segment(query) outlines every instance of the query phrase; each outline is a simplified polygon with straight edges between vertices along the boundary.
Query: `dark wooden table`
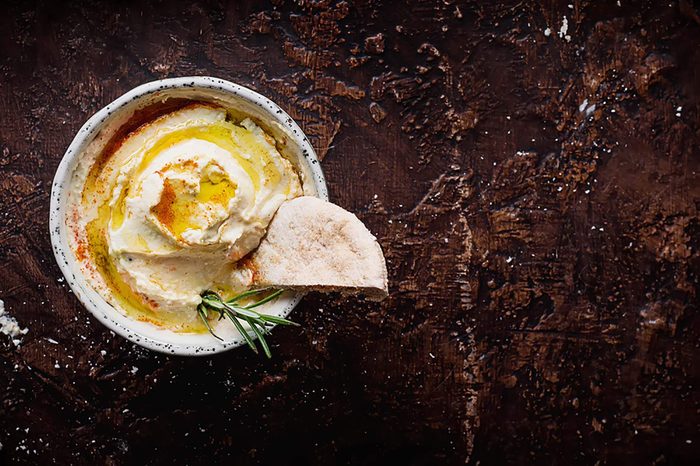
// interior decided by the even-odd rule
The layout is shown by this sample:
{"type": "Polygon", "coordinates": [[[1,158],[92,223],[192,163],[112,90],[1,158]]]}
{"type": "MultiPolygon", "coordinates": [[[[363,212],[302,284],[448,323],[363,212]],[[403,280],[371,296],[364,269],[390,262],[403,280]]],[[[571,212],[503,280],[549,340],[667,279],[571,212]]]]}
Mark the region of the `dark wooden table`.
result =
{"type": "Polygon", "coordinates": [[[700,458],[700,325],[698,285],[700,270],[700,9],[689,2],[580,1],[546,2],[332,2],[295,2],[135,2],[131,4],[50,1],[4,4],[0,22],[0,296],[9,311],[29,331],[19,349],[0,334],[0,463],[17,464],[504,464],[692,464],[700,458]],[[51,253],[47,224],[50,183],[63,152],[82,123],[95,111],[138,84],[162,77],[208,74],[241,83],[271,97],[297,119],[321,156],[333,201],[359,215],[380,239],[389,264],[391,298],[379,305],[333,296],[309,295],[292,315],[304,329],[281,328],[272,337],[274,359],[268,362],[243,349],[208,358],[167,357],[134,346],[98,324],[68,290],[51,253]]]}

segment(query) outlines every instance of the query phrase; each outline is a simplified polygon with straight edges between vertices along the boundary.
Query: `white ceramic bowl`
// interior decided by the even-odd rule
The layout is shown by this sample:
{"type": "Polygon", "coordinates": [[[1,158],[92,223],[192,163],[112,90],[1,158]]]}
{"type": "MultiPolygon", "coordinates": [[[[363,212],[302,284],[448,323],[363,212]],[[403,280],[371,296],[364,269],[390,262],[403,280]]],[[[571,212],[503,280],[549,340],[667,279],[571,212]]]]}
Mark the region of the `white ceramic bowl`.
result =
{"type": "MultiPolygon", "coordinates": [[[[284,155],[295,160],[302,174],[305,195],[315,195],[327,201],[328,195],[324,177],[314,150],[300,128],[287,113],[267,98],[245,87],[221,79],[210,77],[182,77],[151,82],[139,86],[123,95],[93,115],[80,130],[68,148],[56,172],[52,187],[50,207],[50,234],[53,251],[59,266],[72,290],[85,307],[101,322],[116,333],[146,348],[166,353],[182,355],[205,355],[223,351],[242,345],[244,341],[240,334],[230,333],[223,343],[208,334],[177,333],[133,319],[111,306],[89,283],[84,276],[69,243],[66,221],[67,192],[73,172],[84,150],[102,131],[112,131],[137,111],[157,103],[176,98],[213,102],[237,111],[256,120],[279,141],[283,141],[282,148],[284,155]]],[[[264,313],[286,317],[304,296],[298,293],[286,293],[263,309],[264,313]]]]}

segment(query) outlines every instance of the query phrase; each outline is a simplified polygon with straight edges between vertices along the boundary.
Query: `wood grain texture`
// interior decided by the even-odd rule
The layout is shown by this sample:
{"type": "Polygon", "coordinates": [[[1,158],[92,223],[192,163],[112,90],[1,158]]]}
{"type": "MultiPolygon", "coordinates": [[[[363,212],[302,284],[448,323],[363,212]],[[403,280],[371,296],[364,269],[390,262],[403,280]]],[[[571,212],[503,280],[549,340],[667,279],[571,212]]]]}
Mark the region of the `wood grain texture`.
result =
{"type": "Polygon", "coordinates": [[[0,18],[0,300],[29,332],[19,349],[0,334],[0,462],[8,464],[395,464],[695,464],[700,457],[700,316],[698,312],[700,169],[700,9],[691,2],[506,1],[348,2],[187,2],[90,3],[10,2],[0,18]],[[92,113],[138,84],[162,77],[208,74],[241,83],[274,99],[300,123],[322,158],[332,201],[357,214],[379,238],[388,260],[391,297],[381,305],[316,294],[307,297],[292,316],[304,329],[278,328],[271,340],[275,358],[268,362],[241,349],[202,360],[157,355],[116,337],[91,318],[65,286],[51,253],[47,226],[50,184],[55,170],[73,135],[92,113]]]}

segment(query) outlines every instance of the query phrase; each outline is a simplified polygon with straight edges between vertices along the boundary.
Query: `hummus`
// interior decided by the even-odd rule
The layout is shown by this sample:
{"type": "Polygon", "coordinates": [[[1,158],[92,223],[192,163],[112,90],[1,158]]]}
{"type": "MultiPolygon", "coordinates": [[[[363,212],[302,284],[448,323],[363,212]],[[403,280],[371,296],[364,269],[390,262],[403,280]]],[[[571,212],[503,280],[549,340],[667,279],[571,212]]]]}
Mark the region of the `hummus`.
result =
{"type": "Polygon", "coordinates": [[[196,309],[202,290],[213,289],[225,294],[242,290],[251,279],[238,261],[257,247],[272,217],[283,201],[302,195],[300,178],[289,161],[276,150],[276,141],[251,120],[232,121],[224,108],[203,104],[193,104],[155,119],[131,132],[116,144],[108,144],[99,155],[84,158],[72,179],[81,195],[73,201],[73,214],[69,220],[75,232],[75,251],[93,285],[111,304],[136,318],[179,331],[203,330],[197,319],[196,309]]]}

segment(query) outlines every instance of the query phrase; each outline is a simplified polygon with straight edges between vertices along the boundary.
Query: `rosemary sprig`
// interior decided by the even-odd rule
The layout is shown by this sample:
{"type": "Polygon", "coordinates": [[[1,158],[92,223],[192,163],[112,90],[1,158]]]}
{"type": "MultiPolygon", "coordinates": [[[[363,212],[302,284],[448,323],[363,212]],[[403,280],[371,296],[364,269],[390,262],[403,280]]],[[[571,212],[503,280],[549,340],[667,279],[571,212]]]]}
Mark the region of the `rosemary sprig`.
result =
{"type": "Polygon", "coordinates": [[[244,338],[249,347],[258,355],[258,349],[251,335],[244,328],[241,322],[246,322],[250,327],[254,335],[260,343],[266,356],[271,359],[271,351],[264,337],[270,333],[270,328],[273,324],[298,326],[299,324],[283,318],[259,313],[253,309],[277,298],[284,290],[279,290],[255,302],[245,305],[238,304],[242,299],[257,295],[270,289],[266,288],[254,290],[249,290],[239,294],[228,300],[224,300],[218,293],[210,290],[204,291],[201,295],[202,300],[197,309],[197,313],[208,330],[216,339],[224,340],[215,334],[209,322],[210,313],[219,313],[218,321],[227,316],[244,338]]]}

